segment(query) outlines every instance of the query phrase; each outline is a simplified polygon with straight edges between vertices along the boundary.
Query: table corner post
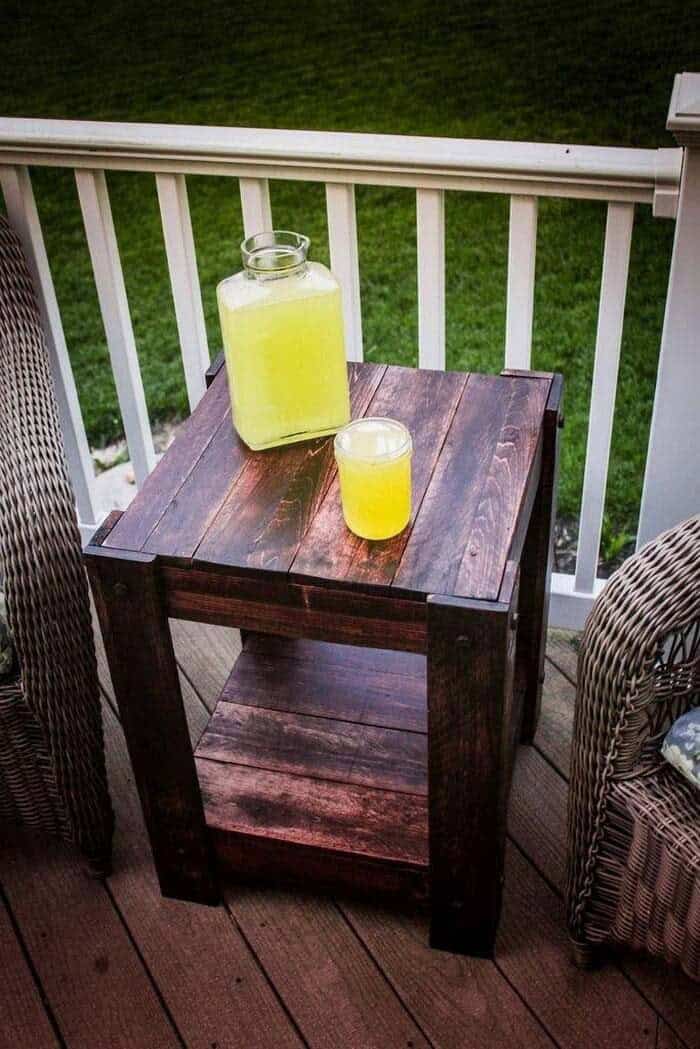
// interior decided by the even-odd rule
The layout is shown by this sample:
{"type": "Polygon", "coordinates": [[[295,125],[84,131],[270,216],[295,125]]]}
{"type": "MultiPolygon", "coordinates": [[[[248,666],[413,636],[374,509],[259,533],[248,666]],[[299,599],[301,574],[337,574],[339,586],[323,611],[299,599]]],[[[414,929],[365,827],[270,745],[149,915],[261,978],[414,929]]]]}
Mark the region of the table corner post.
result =
{"type": "Polygon", "coordinates": [[[563,381],[561,374],[553,374],[543,420],[541,474],[522,552],[517,663],[523,668],[524,688],[521,742],[532,743],[538,724],[544,680],[546,641],[552,568],[560,435],[564,417],[562,413],[563,381]]]}
{"type": "Polygon", "coordinates": [[[211,905],[220,902],[220,897],[185,713],[170,631],[158,557],[152,554],[135,553],[93,545],[85,550],[85,560],[104,641],[114,691],[145,820],[162,895],[211,905]]]}
{"type": "Polygon", "coordinates": [[[508,721],[512,708],[514,637],[514,602],[469,601],[432,595],[428,599],[427,681],[428,693],[429,805],[429,848],[431,911],[430,944],[436,948],[483,957],[492,957],[501,907],[506,824],[506,815],[512,734],[508,721]]]}

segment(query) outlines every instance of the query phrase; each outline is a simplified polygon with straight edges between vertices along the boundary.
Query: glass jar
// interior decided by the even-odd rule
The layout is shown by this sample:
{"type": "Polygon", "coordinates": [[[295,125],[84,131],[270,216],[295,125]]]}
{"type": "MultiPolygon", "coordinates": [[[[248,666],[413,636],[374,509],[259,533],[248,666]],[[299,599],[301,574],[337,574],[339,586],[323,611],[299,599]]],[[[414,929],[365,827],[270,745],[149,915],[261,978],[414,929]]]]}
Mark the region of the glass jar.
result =
{"type": "Polygon", "coordinates": [[[367,417],[356,420],[343,428],[335,437],[334,446],[339,476],[343,516],[347,527],[359,537],[371,540],[387,539],[401,532],[409,522],[411,511],[411,479],[412,439],[407,427],[395,420],[378,417],[367,417]]]}
{"type": "Polygon", "coordinates": [[[244,269],[218,284],[217,296],[231,396],[233,421],[241,437],[251,449],[257,450],[333,433],[350,420],[350,408],[340,286],[330,271],[320,263],[306,260],[310,240],[301,234],[278,230],[260,233],[245,240],[241,246],[244,269]]]}

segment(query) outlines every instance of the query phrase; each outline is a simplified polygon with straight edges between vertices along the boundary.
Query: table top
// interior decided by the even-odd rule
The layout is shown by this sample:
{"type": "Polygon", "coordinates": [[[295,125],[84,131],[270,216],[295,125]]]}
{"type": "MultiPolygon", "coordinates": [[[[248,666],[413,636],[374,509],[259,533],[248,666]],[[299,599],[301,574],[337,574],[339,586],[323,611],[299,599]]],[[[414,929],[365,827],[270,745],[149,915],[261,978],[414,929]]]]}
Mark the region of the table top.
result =
{"type": "Polygon", "coordinates": [[[402,596],[446,595],[495,601],[510,552],[533,497],[540,466],[543,422],[554,377],[543,373],[505,373],[500,376],[437,371],[365,363],[349,365],[352,416],[390,416],[403,422],[413,435],[412,517],[405,531],[389,540],[367,541],[352,535],[343,523],[332,436],[258,452],[249,450],[232,426],[226,370],[222,366],[194,413],[178,428],[176,439],[104,541],[103,547],[156,554],[170,563],[287,576],[290,580],[385,589],[402,596]]]}

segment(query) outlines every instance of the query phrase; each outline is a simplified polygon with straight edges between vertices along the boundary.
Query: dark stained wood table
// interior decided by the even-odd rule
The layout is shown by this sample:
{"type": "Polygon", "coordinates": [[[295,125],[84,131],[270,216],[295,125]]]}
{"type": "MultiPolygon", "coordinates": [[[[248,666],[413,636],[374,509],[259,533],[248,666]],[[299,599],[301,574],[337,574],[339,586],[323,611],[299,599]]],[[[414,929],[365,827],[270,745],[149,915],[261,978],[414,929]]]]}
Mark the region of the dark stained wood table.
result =
{"type": "Polygon", "coordinates": [[[493,376],[363,364],[349,365],[353,416],[386,415],[402,420],[414,435],[413,514],[407,530],[391,540],[369,543],[350,534],[343,523],[331,437],[261,452],[250,452],[232,427],[226,371],[216,363],[208,374],[209,390],[126,512],[112,514],[91,541],[86,559],[162,893],[215,904],[220,873],[374,896],[398,895],[429,904],[433,946],[476,955],[491,955],[500,911],[507,801],[516,744],[533,737],[541,694],[562,379],[549,374],[512,371],[493,376]],[[190,746],[168,617],[241,627],[245,645],[194,755],[190,746]]]}

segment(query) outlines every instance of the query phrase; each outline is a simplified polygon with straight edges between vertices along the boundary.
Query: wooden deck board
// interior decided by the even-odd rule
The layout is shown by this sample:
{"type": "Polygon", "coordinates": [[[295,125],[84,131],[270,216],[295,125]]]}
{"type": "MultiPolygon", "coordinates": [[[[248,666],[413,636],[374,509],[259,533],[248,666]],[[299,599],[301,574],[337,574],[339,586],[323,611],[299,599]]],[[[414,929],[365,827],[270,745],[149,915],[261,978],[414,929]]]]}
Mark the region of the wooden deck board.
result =
{"type": "MultiPolygon", "coordinates": [[[[225,887],[226,907],[211,909],[160,898],[120,727],[110,707],[105,719],[110,779],[117,816],[115,870],[106,887],[86,879],[70,850],[23,835],[0,855],[0,878],[36,975],[30,971],[7,913],[0,912],[0,956],[6,977],[0,989],[0,1047],[58,1045],[41,998],[48,1003],[65,1046],[195,1046],[199,1049],[302,1047],[346,1049],[393,1045],[448,1049],[501,1046],[576,1049],[598,1044],[615,1049],[691,1049],[700,1042],[696,986],[676,971],[646,957],[627,954],[595,973],[581,973],[569,963],[563,913],[566,799],[576,655],[566,635],[550,635],[543,713],[534,748],[521,748],[515,771],[511,804],[504,915],[494,962],[428,950],[424,917],[366,904],[235,885],[225,887]]],[[[241,646],[235,631],[173,621],[173,633],[191,737],[196,742],[241,646]]],[[[109,695],[110,682],[100,651],[101,680],[109,695]]]]}
{"type": "Polygon", "coordinates": [[[35,1049],[55,1049],[58,1043],[31,972],[18,941],[5,904],[0,900],[0,953],[3,987],[0,996],[0,1049],[16,1049],[20,1046],[31,1046],[35,1049]]]}

